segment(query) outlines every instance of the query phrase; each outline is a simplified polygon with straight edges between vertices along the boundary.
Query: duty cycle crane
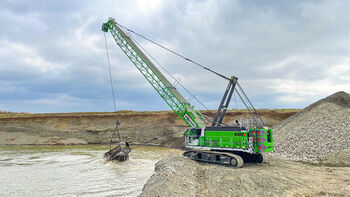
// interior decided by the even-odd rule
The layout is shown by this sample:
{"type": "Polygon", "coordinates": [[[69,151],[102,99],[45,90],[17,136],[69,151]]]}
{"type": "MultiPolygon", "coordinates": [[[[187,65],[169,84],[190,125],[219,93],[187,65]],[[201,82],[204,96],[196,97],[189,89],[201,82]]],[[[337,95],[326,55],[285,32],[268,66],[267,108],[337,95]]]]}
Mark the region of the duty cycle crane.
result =
{"type": "MultiPolygon", "coordinates": [[[[111,33],[117,44],[136,67],[162,98],[177,115],[182,120],[190,127],[184,134],[186,150],[183,155],[195,161],[198,161],[228,165],[235,167],[242,167],[245,161],[262,162],[263,160],[261,153],[266,152],[273,151],[273,145],[272,130],[267,127],[237,81],[238,77],[234,77],[229,78],[178,54],[168,49],[167,50],[178,55],[195,64],[229,81],[228,85],[215,115],[211,122],[210,126],[206,126],[207,119],[191,105],[157,68],[136,44],[131,37],[126,34],[123,30],[124,27],[117,23],[112,17],[107,22],[102,24],[102,31],[111,33]],[[236,126],[229,126],[223,123],[224,118],[232,96],[235,89],[237,94],[247,108],[252,117],[252,121],[241,122],[236,126]]],[[[136,34],[154,43],[154,42],[126,28],[127,30],[136,34]]]]}

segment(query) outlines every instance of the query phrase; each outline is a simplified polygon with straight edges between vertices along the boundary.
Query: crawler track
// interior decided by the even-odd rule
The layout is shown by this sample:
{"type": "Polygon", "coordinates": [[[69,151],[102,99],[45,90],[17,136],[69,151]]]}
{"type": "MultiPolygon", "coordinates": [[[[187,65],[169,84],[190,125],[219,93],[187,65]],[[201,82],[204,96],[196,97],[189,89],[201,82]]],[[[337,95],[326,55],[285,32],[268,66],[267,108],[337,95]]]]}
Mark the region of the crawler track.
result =
{"type": "Polygon", "coordinates": [[[225,152],[207,151],[191,150],[189,151],[184,151],[183,155],[195,161],[213,163],[218,164],[235,167],[235,168],[239,168],[243,167],[244,162],[241,156],[231,153],[225,152]]]}

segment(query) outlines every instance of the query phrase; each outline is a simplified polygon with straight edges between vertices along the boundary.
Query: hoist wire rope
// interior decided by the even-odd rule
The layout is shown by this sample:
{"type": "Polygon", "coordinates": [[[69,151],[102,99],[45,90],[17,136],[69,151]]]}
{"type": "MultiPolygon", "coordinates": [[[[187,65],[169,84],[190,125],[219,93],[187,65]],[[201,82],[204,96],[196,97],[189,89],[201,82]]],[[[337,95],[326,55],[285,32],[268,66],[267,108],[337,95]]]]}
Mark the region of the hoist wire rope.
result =
{"type": "Polygon", "coordinates": [[[116,108],[115,97],[114,92],[113,81],[111,71],[110,61],[107,42],[106,35],[106,34],[104,31],[104,36],[105,44],[107,59],[108,67],[110,82],[111,89],[112,93],[113,101],[114,110],[116,113],[116,108]]]}
{"type": "Polygon", "coordinates": [[[177,56],[182,58],[198,66],[215,74],[227,80],[231,80],[231,79],[213,70],[198,63],[176,52],[154,41],[132,30],[116,22],[115,22],[118,26],[122,27],[128,31],[150,42],[176,55],[177,56]]]}
{"type": "Polygon", "coordinates": [[[253,121],[257,124],[259,124],[255,117],[254,117],[253,113],[249,107],[248,106],[248,105],[239,92],[240,91],[236,91],[238,96],[239,96],[242,101],[242,102],[246,107],[248,111],[251,115],[253,119],[253,121]]]}
{"type": "MultiPolygon", "coordinates": [[[[110,59],[108,49],[107,41],[106,37],[106,33],[104,32],[105,47],[106,51],[107,60],[109,75],[110,79],[110,83],[112,94],[114,110],[117,118],[117,112],[116,107],[115,96],[113,82],[112,74],[111,70],[110,59]]],[[[120,133],[119,132],[117,124],[115,130],[113,133],[110,140],[109,145],[110,150],[111,148],[111,144],[114,137],[117,132],[118,134],[119,141],[121,141],[120,133]]]]}
{"type": "MultiPolygon", "coordinates": [[[[144,52],[155,62],[170,76],[188,93],[189,94],[202,106],[207,110],[209,110],[200,100],[183,85],[172,75],[171,74],[167,69],[163,66],[148,52],[129,34],[128,36],[133,40],[138,47],[144,52]]],[[[205,121],[210,122],[211,122],[209,117],[203,114],[198,111],[197,112],[201,114],[205,121]]]]}
{"type": "Polygon", "coordinates": [[[236,91],[234,91],[234,99],[237,112],[238,111],[238,107],[236,97],[236,91]]]}
{"type": "MultiPolygon", "coordinates": [[[[196,64],[199,64],[191,60],[161,45],[143,36],[124,26],[119,24],[120,23],[115,23],[119,26],[127,33],[129,38],[144,52],[159,66],[172,78],[189,94],[202,106],[207,110],[209,110],[203,103],[181,83],[163,66],[145,49],[131,36],[131,33],[133,33],[142,38],[166,50],[187,60],[196,64]]],[[[204,120],[208,122],[212,122],[213,120],[214,119],[203,114],[198,111],[198,113],[200,113],[204,119],[204,120]]],[[[230,126],[224,123],[222,123],[217,126],[230,126]]],[[[230,79],[222,75],[224,78],[230,80],[230,79]]],[[[209,69],[209,71],[214,72],[216,75],[217,73],[209,69]]],[[[204,66],[200,65],[198,66],[200,66],[204,68],[204,66]]]]}
{"type": "MultiPolygon", "coordinates": [[[[196,96],[192,93],[182,84],[163,66],[145,49],[129,34],[128,35],[133,42],[144,52],[158,65],[170,76],[188,93],[189,94],[202,106],[207,110],[209,110],[196,96]]],[[[211,118],[203,114],[198,111],[197,112],[201,114],[201,115],[204,119],[204,120],[208,122],[212,122],[213,118],[211,118]]],[[[222,123],[218,125],[221,126],[229,126],[229,125],[222,123]]],[[[125,28],[123,27],[122,27],[123,29],[125,28]]]]}
{"type": "MultiPolygon", "coordinates": [[[[130,33],[132,33],[156,45],[171,53],[188,61],[198,66],[215,74],[227,80],[231,80],[231,79],[215,71],[196,62],[160,44],[124,26],[116,22],[115,21],[116,24],[128,32],[129,32],[129,36],[136,44],[140,46],[144,52],[145,52],[161,67],[177,82],[192,96],[194,95],[186,89],[178,80],[174,77],[154,58],[140,45],[132,38],[130,33]]],[[[251,114],[256,114],[263,125],[264,125],[264,123],[258,113],[241,87],[237,82],[240,92],[241,90],[242,95],[236,90],[237,93],[243,103],[251,114]]],[[[201,103],[196,97],[194,97],[197,102],[199,102],[202,106],[208,110],[208,108],[201,103]]],[[[257,120],[255,119],[254,115],[252,115],[255,122],[259,124],[257,120]]],[[[237,103],[236,106],[237,108],[237,103]]]]}
{"type": "Polygon", "coordinates": [[[239,83],[237,81],[237,84],[240,90],[243,94],[245,98],[248,102],[248,103],[257,116],[259,120],[261,125],[264,126],[265,124],[265,123],[261,118],[258,112],[253,105],[248,97],[243,90],[239,83]]]}
{"type": "Polygon", "coordinates": [[[189,94],[203,107],[208,110],[210,110],[198,99],[197,98],[197,97],[185,87],[184,86],[180,81],[175,78],[166,68],[159,63],[159,61],[158,61],[146,50],[131,36],[129,34],[129,36],[138,47],[140,47],[140,49],[144,52],[159,66],[172,78],[189,94]]]}

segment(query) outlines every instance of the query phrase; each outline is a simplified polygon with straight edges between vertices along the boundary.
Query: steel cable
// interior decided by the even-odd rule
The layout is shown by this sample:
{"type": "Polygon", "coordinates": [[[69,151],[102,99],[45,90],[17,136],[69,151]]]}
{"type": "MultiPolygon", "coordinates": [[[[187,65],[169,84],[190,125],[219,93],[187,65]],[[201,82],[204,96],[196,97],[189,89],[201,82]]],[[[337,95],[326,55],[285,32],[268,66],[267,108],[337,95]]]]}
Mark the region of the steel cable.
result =
{"type": "Polygon", "coordinates": [[[160,47],[182,58],[196,65],[213,73],[227,80],[232,80],[224,75],[212,70],[211,69],[200,64],[178,53],[156,42],[134,31],[116,22],[115,22],[117,25],[138,36],[160,47]]]}
{"type": "MultiPolygon", "coordinates": [[[[113,80],[111,72],[110,60],[109,55],[107,41],[106,37],[106,33],[104,33],[105,46],[106,50],[107,60],[109,73],[110,81],[111,88],[113,101],[114,111],[116,114],[116,118],[117,116],[117,112],[116,108],[115,95],[114,91],[113,80]]],[[[121,141],[120,133],[119,132],[117,124],[115,130],[113,133],[110,140],[109,144],[110,150],[111,148],[111,144],[114,137],[117,132],[118,134],[119,141],[121,141]]]]}

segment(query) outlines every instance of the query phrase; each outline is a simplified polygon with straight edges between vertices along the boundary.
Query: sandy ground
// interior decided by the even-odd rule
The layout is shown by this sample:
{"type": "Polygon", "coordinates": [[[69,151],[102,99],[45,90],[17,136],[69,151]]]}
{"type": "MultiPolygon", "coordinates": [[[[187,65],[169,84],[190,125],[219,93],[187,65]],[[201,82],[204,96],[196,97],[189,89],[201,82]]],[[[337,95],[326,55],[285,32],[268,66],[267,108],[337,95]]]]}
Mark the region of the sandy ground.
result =
{"type": "Polygon", "coordinates": [[[263,164],[247,164],[242,168],[235,168],[195,162],[180,155],[172,155],[160,161],[155,165],[156,172],[148,181],[145,185],[141,196],[350,196],[350,167],[333,167],[283,160],[268,156],[263,164]]]}

